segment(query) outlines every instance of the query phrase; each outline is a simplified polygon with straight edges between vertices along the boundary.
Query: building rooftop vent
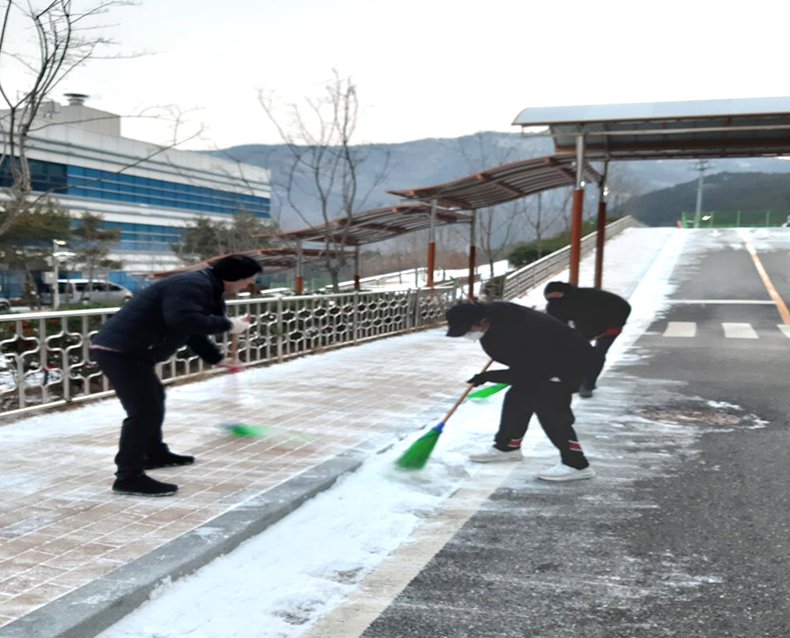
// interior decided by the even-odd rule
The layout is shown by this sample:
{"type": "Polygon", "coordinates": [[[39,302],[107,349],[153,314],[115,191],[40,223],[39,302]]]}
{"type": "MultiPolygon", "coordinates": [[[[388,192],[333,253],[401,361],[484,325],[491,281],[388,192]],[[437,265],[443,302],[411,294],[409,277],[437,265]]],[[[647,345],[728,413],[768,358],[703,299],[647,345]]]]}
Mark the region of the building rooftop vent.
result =
{"type": "Polygon", "coordinates": [[[68,99],[69,105],[84,105],[85,102],[89,95],[80,93],[67,93],[63,95],[68,99]]]}

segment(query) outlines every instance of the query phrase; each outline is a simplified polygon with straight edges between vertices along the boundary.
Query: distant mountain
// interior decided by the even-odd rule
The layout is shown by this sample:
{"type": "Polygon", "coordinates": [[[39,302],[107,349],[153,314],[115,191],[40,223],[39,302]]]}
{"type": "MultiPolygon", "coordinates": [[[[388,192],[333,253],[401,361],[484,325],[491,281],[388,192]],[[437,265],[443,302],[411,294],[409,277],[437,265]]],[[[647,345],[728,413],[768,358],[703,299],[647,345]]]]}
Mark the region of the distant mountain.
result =
{"type": "MultiPolygon", "coordinates": [[[[786,212],[790,215],[790,176],[787,172],[781,173],[743,173],[723,172],[706,176],[704,182],[702,210],[706,211],[725,212],[750,212],[759,211],[786,212]]],[[[612,214],[631,214],[650,226],[674,226],[680,217],[681,212],[694,213],[696,206],[698,180],[691,181],[638,196],[612,210],[612,214]]]]}
{"type": "MultiPolygon", "coordinates": [[[[482,132],[457,138],[430,138],[395,144],[371,144],[354,147],[369,158],[359,173],[360,192],[372,191],[363,209],[402,201],[386,193],[387,189],[401,189],[438,184],[504,163],[554,153],[551,138],[523,136],[519,133],[482,132]],[[386,178],[374,188],[378,175],[386,171],[386,178]]],[[[694,162],[687,160],[649,160],[613,164],[611,188],[615,187],[615,174],[619,173],[620,195],[613,200],[612,207],[629,197],[677,185],[697,178],[694,162]]],[[[285,145],[261,145],[251,144],[228,148],[215,154],[272,169],[276,213],[278,208],[282,227],[287,230],[303,227],[305,223],[278,193],[287,173],[290,152],[285,145]]],[[[711,161],[711,173],[724,171],[730,173],[758,172],[790,174],[790,162],[777,159],[759,158],[755,159],[724,159],[711,161]]],[[[321,216],[306,193],[310,187],[300,182],[295,189],[296,204],[306,211],[309,223],[320,222],[321,216]]]]}

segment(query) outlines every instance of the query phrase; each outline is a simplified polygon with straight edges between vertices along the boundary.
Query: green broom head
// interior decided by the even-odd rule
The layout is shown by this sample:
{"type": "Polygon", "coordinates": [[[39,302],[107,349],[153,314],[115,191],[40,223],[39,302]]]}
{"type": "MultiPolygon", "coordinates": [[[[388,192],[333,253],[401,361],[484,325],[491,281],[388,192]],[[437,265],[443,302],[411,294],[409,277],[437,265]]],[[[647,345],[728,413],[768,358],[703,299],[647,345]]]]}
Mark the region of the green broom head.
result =
{"type": "Polygon", "coordinates": [[[474,399],[486,398],[495,394],[508,387],[508,384],[497,383],[492,385],[470,393],[467,398],[474,399]]]}
{"type": "Polygon", "coordinates": [[[403,469],[422,469],[427,462],[439,438],[444,427],[444,423],[439,423],[414,442],[402,455],[396,462],[397,466],[403,469]]]}
{"type": "Polygon", "coordinates": [[[272,429],[270,426],[258,426],[239,423],[227,423],[222,425],[231,435],[242,437],[261,437],[269,435],[272,429]]]}

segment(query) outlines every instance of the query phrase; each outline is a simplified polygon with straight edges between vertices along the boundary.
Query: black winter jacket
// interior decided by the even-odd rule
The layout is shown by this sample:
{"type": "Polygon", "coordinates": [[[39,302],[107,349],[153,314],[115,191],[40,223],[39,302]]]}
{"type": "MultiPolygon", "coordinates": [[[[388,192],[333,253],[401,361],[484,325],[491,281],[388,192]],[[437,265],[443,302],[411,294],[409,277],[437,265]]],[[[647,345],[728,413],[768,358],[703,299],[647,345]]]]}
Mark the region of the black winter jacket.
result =
{"type": "Polygon", "coordinates": [[[547,313],[563,322],[573,321],[577,330],[588,339],[592,339],[601,335],[611,328],[623,328],[631,311],[631,305],[622,298],[612,293],[594,288],[580,288],[569,283],[562,298],[549,298],[546,309],[547,313]]]}
{"type": "Polygon", "coordinates": [[[506,302],[481,303],[485,309],[490,325],[480,342],[485,352],[493,359],[508,366],[509,370],[496,370],[485,374],[490,381],[531,387],[557,376],[571,391],[576,391],[598,355],[589,343],[579,333],[563,323],[543,313],[517,304],[506,302]]]}
{"type": "Polygon", "coordinates": [[[133,355],[145,362],[152,363],[166,360],[179,348],[186,344],[208,363],[218,363],[222,358],[221,351],[206,337],[230,330],[231,324],[225,315],[224,283],[208,268],[200,270],[174,275],[155,283],[138,293],[107,321],[100,331],[93,337],[92,343],[133,355]]]}

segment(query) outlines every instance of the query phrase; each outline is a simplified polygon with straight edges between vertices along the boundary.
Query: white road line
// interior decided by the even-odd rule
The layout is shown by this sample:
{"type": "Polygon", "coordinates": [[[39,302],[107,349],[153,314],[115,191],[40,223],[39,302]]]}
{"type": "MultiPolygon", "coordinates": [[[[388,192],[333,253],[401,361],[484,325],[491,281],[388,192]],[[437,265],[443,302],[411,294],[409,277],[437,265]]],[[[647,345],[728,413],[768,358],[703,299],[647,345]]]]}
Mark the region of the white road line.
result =
{"type": "Polygon", "coordinates": [[[664,337],[694,337],[696,334],[696,322],[669,322],[663,334],[664,337]]]}
{"type": "Polygon", "coordinates": [[[759,339],[758,335],[749,323],[729,323],[723,322],[722,325],[726,338],[741,339],[759,339]]]}
{"type": "Polygon", "coordinates": [[[479,510],[481,506],[514,470],[517,464],[506,463],[487,466],[472,478],[447,501],[445,507],[413,532],[411,537],[396,550],[375,570],[366,576],[355,593],[345,602],[317,621],[301,638],[358,638],[395,598],[420,572],[434,555],[438,553],[460,528],[479,510]]]}
{"type": "Polygon", "coordinates": [[[668,302],[672,304],[698,304],[702,305],[707,304],[722,304],[745,305],[774,305],[774,300],[747,300],[725,299],[669,299],[668,302]]]}
{"type": "Polygon", "coordinates": [[[780,324],[776,325],[782,333],[789,338],[790,338],[790,325],[780,324]]]}

